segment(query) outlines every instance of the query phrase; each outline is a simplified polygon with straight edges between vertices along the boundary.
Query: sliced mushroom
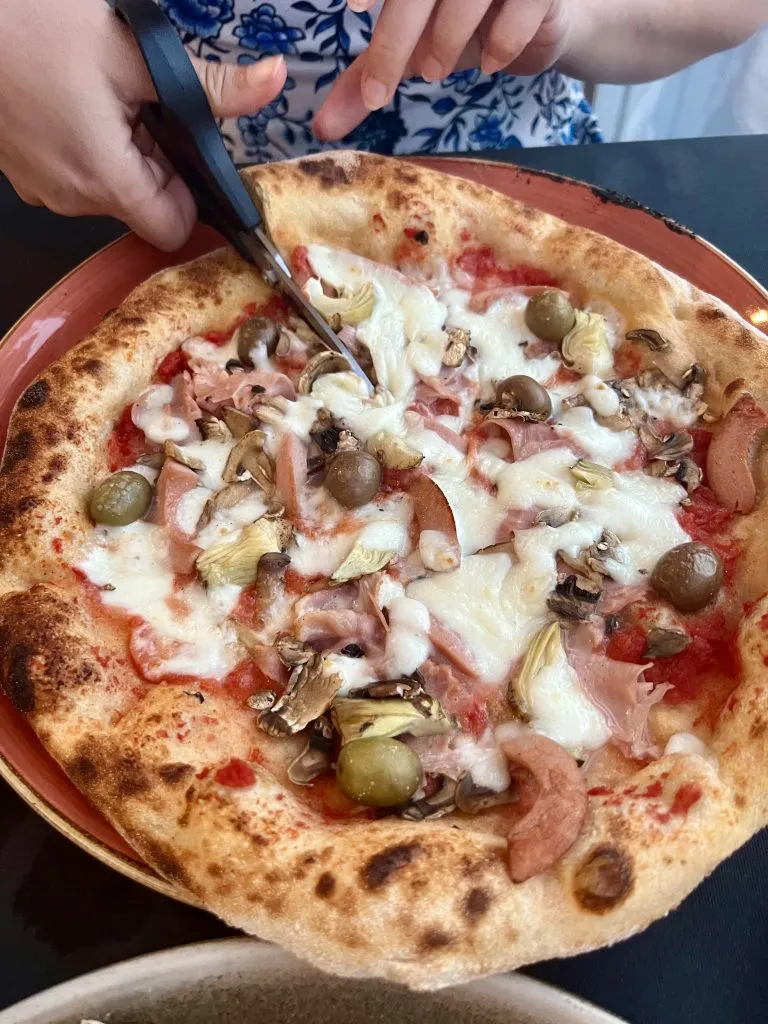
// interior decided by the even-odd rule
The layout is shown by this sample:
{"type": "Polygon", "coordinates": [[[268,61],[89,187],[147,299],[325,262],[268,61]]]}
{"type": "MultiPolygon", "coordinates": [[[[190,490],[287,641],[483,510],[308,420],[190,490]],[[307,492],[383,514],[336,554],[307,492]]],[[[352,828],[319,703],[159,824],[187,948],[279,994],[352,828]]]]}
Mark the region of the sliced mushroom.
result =
{"type": "Polygon", "coordinates": [[[602,587],[594,581],[574,574],[570,574],[558,577],[558,582],[554,591],[547,600],[547,605],[550,610],[565,618],[580,621],[587,621],[595,612],[595,606],[601,595],[602,587]]]}
{"type": "Polygon", "coordinates": [[[373,699],[396,698],[402,698],[410,700],[424,695],[423,687],[415,680],[406,678],[385,680],[370,685],[362,691],[361,696],[373,699]]]}
{"type": "Polygon", "coordinates": [[[254,349],[261,348],[269,355],[273,354],[280,336],[280,325],[273,320],[265,316],[258,315],[250,317],[244,321],[235,333],[235,342],[239,360],[247,366],[253,366],[253,354],[254,349]]]}
{"type": "Polygon", "coordinates": [[[424,455],[410,445],[402,438],[394,434],[384,431],[380,431],[367,441],[367,449],[382,463],[385,468],[396,470],[406,470],[416,468],[424,460],[424,455]]]}
{"type": "Polygon", "coordinates": [[[698,363],[693,363],[685,372],[682,377],[682,390],[686,397],[697,399],[703,396],[707,376],[706,371],[702,365],[698,363]]]}
{"type": "Polygon", "coordinates": [[[469,773],[464,773],[459,779],[455,789],[455,803],[457,808],[464,813],[474,815],[495,807],[517,803],[519,799],[519,793],[517,787],[512,786],[501,792],[477,786],[469,773]]]}
{"type": "Polygon", "coordinates": [[[461,365],[466,357],[471,341],[471,335],[469,330],[464,328],[454,327],[447,330],[448,344],[444,353],[442,361],[444,366],[451,367],[457,367],[461,365]]]}
{"type": "Polygon", "coordinates": [[[262,430],[251,430],[240,438],[229,454],[222,476],[225,482],[231,483],[240,479],[243,473],[248,473],[253,480],[265,493],[270,494],[274,491],[275,477],[274,463],[264,449],[265,436],[262,430]]]}
{"type": "Polygon", "coordinates": [[[293,669],[286,690],[272,708],[260,714],[257,720],[259,727],[269,734],[276,737],[295,734],[325,713],[344,681],[341,675],[331,670],[322,655],[314,654],[309,660],[293,669]]]}
{"type": "Polygon", "coordinates": [[[150,468],[160,470],[165,462],[166,456],[163,451],[154,451],[141,454],[136,460],[138,464],[146,466],[150,468]]]}
{"type": "Polygon", "coordinates": [[[311,358],[299,377],[297,387],[298,394],[309,395],[316,380],[321,376],[326,374],[349,371],[350,367],[346,358],[339,353],[330,351],[321,351],[311,358]]]}
{"type": "Polygon", "coordinates": [[[323,407],[318,412],[317,417],[310,431],[310,438],[326,456],[336,452],[342,430],[334,424],[330,412],[323,407]]]}
{"type": "Polygon", "coordinates": [[[536,516],[534,521],[534,525],[545,525],[554,528],[558,528],[567,523],[578,519],[579,515],[578,510],[565,507],[553,507],[555,508],[541,510],[536,516]]]}
{"type": "Polygon", "coordinates": [[[221,411],[222,418],[234,438],[239,439],[253,430],[257,425],[257,421],[247,414],[233,407],[224,407],[221,411]]]}
{"type": "Polygon", "coordinates": [[[269,709],[273,707],[277,699],[277,694],[271,690],[261,690],[251,695],[246,699],[247,706],[253,710],[261,712],[269,709]]]}
{"type": "Polygon", "coordinates": [[[617,567],[626,567],[631,563],[629,553],[616,534],[608,530],[604,530],[599,541],[589,547],[586,552],[585,559],[588,568],[601,576],[616,579],[617,567]]]}
{"type": "Polygon", "coordinates": [[[339,431],[339,436],[336,448],[337,453],[360,451],[361,444],[352,432],[346,428],[339,431]]]}
{"type": "Polygon", "coordinates": [[[267,608],[279,599],[283,593],[283,578],[287,567],[290,563],[290,558],[285,552],[270,552],[263,555],[259,560],[255,584],[255,592],[262,607],[267,608]]]}
{"type": "Polygon", "coordinates": [[[682,631],[659,628],[654,627],[648,631],[645,648],[642,657],[653,659],[669,657],[679,654],[689,646],[692,638],[682,631]]]}
{"type": "Polygon", "coordinates": [[[452,812],[457,808],[455,797],[457,786],[456,781],[443,775],[439,788],[432,796],[413,799],[399,811],[400,817],[410,821],[436,820],[452,812]]]}
{"type": "Polygon", "coordinates": [[[255,582],[258,572],[259,562],[263,555],[272,552],[281,552],[288,545],[292,532],[291,524],[281,519],[263,517],[255,523],[245,528],[237,540],[216,544],[201,553],[196,560],[197,568],[206,583],[213,586],[228,583],[247,586],[255,582]]]}
{"type": "Polygon", "coordinates": [[[277,639],[275,643],[275,647],[280,658],[284,665],[290,668],[294,668],[305,664],[314,658],[315,652],[309,645],[290,636],[285,636],[277,639]]]}
{"type": "Polygon", "coordinates": [[[204,469],[204,463],[199,459],[190,456],[180,447],[174,442],[170,440],[166,440],[163,445],[163,451],[165,456],[193,470],[198,471],[204,469]]]}
{"type": "Polygon", "coordinates": [[[639,428],[640,439],[652,459],[670,462],[677,461],[693,449],[693,439],[691,434],[684,430],[676,431],[661,437],[647,424],[642,424],[639,428]]]}
{"type": "Polygon", "coordinates": [[[424,694],[418,702],[400,698],[372,699],[368,698],[346,697],[336,698],[331,707],[331,715],[334,726],[345,744],[355,739],[377,736],[394,738],[406,733],[415,736],[436,734],[456,729],[456,722],[444,714],[439,701],[424,694]]]}
{"type": "Polygon", "coordinates": [[[209,413],[204,413],[197,422],[202,435],[205,440],[213,440],[225,443],[231,440],[233,436],[229,428],[223,420],[209,413]]]}
{"type": "Polygon", "coordinates": [[[688,494],[692,493],[701,485],[703,478],[703,472],[699,466],[690,458],[682,458],[675,472],[675,476],[679,483],[684,486],[688,494]]]}
{"type": "Polygon", "coordinates": [[[627,332],[625,336],[628,341],[637,341],[645,343],[651,351],[660,351],[669,348],[669,343],[658,331],[651,329],[638,329],[627,332]]]}
{"type": "Polygon", "coordinates": [[[331,758],[333,742],[333,734],[331,726],[326,716],[321,716],[312,723],[308,742],[304,749],[293,762],[289,765],[287,773],[290,781],[297,785],[305,786],[310,784],[313,780],[331,769],[331,758]]]}
{"type": "Polygon", "coordinates": [[[229,509],[234,507],[242,501],[254,495],[258,490],[253,481],[237,481],[227,485],[216,492],[207,500],[197,526],[198,531],[205,527],[212,519],[216,511],[229,509]]]}
{"type": "Polygon", "coordinates": [[[512,708],[526,721],[531,711],[531,699],[530,688],[534,679],[543,668],[553,665],[562,652],[561,626],[559,622],[552,622],[541,628],[530,643],[518,669],[509,682],[507,692],[507,699],[512,708]]]}

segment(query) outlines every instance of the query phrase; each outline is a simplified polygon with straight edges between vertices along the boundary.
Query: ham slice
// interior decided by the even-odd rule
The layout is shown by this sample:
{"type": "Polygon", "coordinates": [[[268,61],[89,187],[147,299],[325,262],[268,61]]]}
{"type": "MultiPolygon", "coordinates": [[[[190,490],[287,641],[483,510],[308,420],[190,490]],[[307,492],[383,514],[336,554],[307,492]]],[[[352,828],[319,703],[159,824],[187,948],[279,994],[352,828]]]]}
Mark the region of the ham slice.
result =
{"type": "Polygon", "coordinates": [[[515,781],[516,768],[526,773],[521,781],[524,785],[530,780],[535,787],[532,805],[523,817],[512,824],[507,833],[509,868],[512,881],[521,883],[549,869],[572,847],[579,835],[587,812],[587,797],[585,784],[575,760],[559,745],[546,737],[530,735],[500,741],[501,748],[508,761],[515,781]]]}
{"type": "Polygon", "coordinates": [[[486,419],[476,429],[485,437],[501,436],[508,440],[511,446],[514,461],[522,461],[545,450],[567,447],[571,449],[579,456],[587,454],[574,439],[561,437],[555,430],[553,425],[545,423],[531,423],[515,418],[508,419],[486,419]]]}
{"type": "Polygon", "coordinates": [[[462,453],[466,453],[468,445],[467,438],[448,427],[443,424],[431,414],[426,406],[419,404],[420,405],[409,407],[423,417],[423,427],[435,433],[462,453]]]}
{"type": "Polygon", "coordinates": [[[171,385],[173,392],[173,397],[169,407],[170,414],[184,420],[190,428],[190,438],[195,439],[199,437],[196,425],[196,421],[201,417],[201,410],[195,400],[192,379],[189,373],[185,371],[172,378],[171,385]]]}
{"type": "Polygon", "coordinates": [[[185,494],[199,485],[199,479],[194,471],[172,459],[166,458],[156,484],[156,500],[152,515],[152,521],[164,529],[168,542],[169,555],[173,571],[182,574],[189,574],[193,571],[196,558],[201,549],[191,541],[190,536],[179,526],[178,513],[180,501],[185,494]]]}
{"type": "Polygon", "coordinates": [[[224,369],[201,360],[193,360],[191,364],[193,371],[192,384],[195,397],[201,408],[209,412],[216,413],[222,406],[231,405],[245,412],[251,412],[263,397],[271,397],[279,395],[294,401],[296,396],[295,388],[289,377],[284,374],[268,370],[236,371],[230,374],[224,369]]]}
{"type": "Polygon", "coordinates": [[[536,518],[540,511],[537,505],[526,509],[508,509],[499,527],[497,533],[497,544],[513,538],[516,532],[528,529],[534,525],[536,518]]]}
{"type": "Polygon", "coordinates": [[[565,633],[565,647],[567,659],[576,672],[585,695],[603,714],[611,730],[613,739],[626,756],[639,759],[659,756],[660,751],[652,739],[649,722],[650,709],[661,700],[671,687],[667,684],[654,685],[641,678],[643,671],[651,666],[611,660],[595,648],[596,636],[587,623],[565,633]]]}
{"type": "Polygon", "coordinates": [[[464,675],[475,680],[478,676],[478,669],[471,651],[466,646],[461,638],[449,627],[434,616],[430,614],[430,628],[429,637],[436,649],[442,654],[464,675]]]}
{"type": "Polygon", "coordinates": [[[645,598],[652,592],[649,581],[645,580],[632,584],[619,584],[609,580],[605,580],[600,607],[601,614],[606,615],[618,614],[629,605],[645,598]]]}
{"type": "Polygon", "coordinates": [[[306,594],[298,600],[294,606],[294,610],[297,617],[303,616],[318,611],[357,610],[360,581],[352,581],[339,586],[322,589],[306,594]]]}
{"type": "Polygon", "coordinates": [[[415,388],[413,400],[414,406],[419,405],[426,409],[430,415],[459,415],[461,411],[461,398],[456,390],[452,389],[448,382],[440,377],[429,377],[420,379],[415,388]]]}
{"type": "Polygon", "coordinates": [[[296,622],[296,635],[298,639],[308,643],[320,650],[341,649],[352,643],[357,644],[367,652],[372,648],[380,650],[383,643],[383,630],[379,619],[373,615],[349,610],[312,611],[299,617],[296,622]]]}
{"type": "Polygon", "coordinates": [[[728,412],[708,449],[706,468],[708,481],[719,504],[731,511],[747,514],[754,509],[757,497],[753,468],[754,456],[760,437],[768,426],[768,415],[749,394],[743,394],[728,412]]]}
{"type": "Polygon", "coordinates": [[[434,571],[449,571],[459,567],[461,560],[461,552],[454,515],[448,500],[437,483],[427,476],[422,474],[416,477],[411,484],[408,492],[412,500],[419,530],[419,552],[425,568],[434,571]]]}
{"type": "Polygon", "coordinates": [[[304,445],[297,436],[290,431],[286,431],[282,436],[275,463],[275,478],[276,490],[284,505],[288,517],[295,521],[301,518],[302,504],[301,499],[307,480],[307,452],[304,445]]]}

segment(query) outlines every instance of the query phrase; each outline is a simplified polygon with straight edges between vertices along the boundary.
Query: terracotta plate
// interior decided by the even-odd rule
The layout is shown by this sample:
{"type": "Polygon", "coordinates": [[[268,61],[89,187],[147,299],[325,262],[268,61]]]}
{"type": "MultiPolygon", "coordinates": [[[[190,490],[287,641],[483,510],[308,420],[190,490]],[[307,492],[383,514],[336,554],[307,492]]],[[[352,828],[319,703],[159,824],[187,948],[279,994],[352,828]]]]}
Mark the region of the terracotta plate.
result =
{"type": "MultiPolygon", "coordinates": [[[[475,180],[577,224],[593,228],[648,256],[707,291],[717,295],[758,326],[768,326],[768,292],[719,250],[664,218],[585,184],[508,165],[474,160],[429,158],[413,161],[475,180]]],[[[160,253],[130,234],[95,254],[50,290],[7,334],[0,348],[0,440],[4,443],[9,417],[16,399],[33,378],[53,360],[81,339],[109,309],[119,304],[132,288],[162,268],[199,256],[220,244],[216,234],[200,226],[187,246],[173,257],[160,253]]],[[[43,749],[30,729],[3,696],[0,700],[0,775],[52,825],[103,861],[135,879],[176,898],[185,898],[138,859],[131,849],[79,793],[43,749]]]]}

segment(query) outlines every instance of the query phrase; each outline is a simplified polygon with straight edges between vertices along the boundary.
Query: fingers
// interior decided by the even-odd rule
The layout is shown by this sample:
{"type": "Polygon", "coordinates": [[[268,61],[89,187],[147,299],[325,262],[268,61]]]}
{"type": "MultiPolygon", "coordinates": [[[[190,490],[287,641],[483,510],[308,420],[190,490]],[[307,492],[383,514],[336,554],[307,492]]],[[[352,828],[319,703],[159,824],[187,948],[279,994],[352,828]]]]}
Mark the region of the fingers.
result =
{"type": "Polygon", "coordinates": [[[434,16],[426,55],[420,63],[419,69],[423,78],[430,82],[447,77],[455,68],[468,43],[491,5],[492,0],[443,0],[434,16]]]}
{"type": "Polygon", "coordinates": [[[365,11],[370,11],[376,4],[377,0],[348,0],[347,6],[348,6],[350,10],[356,13],[361,13],[365,11]]]}
{"type": "Polygon", "coordinates": [[[190,235],[196,221],[196,210],[194,201],[186,186],[175,172],[169,177],[162,166],[150,157],[144,157],[138,183],[134,182],[129,201],[119,204],[110,204],[110,213],[122,220],[138,235],[161,250],[173,251],[181,247],[190,235]]]}
{"type": "Polygon", "coordinates": [[[500,6],[498,12],[493,19],[490,30],[484,43],[480,69],[486,74],[492,74],[508,66],[521,54],[534,37],[554,5],[552,0],[506,0],[500,6]]]}
{"type": "Polygon", "coordinates": [[[193,57],[193,63],[216,117],[234,117],[253,113],[273,100],[284,86],[287,71],[283,57],[279,55],[265,58],[251,65],[241,65],[224,62],[212,62],[193,57]]]}
{"type": "Polygon", "coordinates": [[[343,138],[367,117],[369,112],[362,98],[361,85],[368,51],[364,51],[335,81],[329,94],[315,117],[312,128],[316,137],[323,141],[333,141],[343,138]]]}
{"type": "Polygon", "coordinates": [[[410,58],[429,20],[436,0],[387,0],[382,10],[367,51],[361,86],[363,102],[369,111],[380,109],[389,102],[403,77],[410,58]]]}

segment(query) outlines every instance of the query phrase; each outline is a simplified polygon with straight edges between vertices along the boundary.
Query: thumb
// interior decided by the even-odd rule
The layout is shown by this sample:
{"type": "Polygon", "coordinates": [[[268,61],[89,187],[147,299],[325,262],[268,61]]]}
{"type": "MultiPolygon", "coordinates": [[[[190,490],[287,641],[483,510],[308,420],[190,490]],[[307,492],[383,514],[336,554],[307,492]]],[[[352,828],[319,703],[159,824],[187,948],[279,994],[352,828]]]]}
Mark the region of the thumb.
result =
{"type": "Polygon", "coordinates": [[[286,66],[283,57],[278,55],[266,58],[249,65],[243,65],[192,58],[193,65],[206,93],[214,115],[219,118],[240,116],[253,113],[273,100],[283,87],[286,77],[286,66]]]}

